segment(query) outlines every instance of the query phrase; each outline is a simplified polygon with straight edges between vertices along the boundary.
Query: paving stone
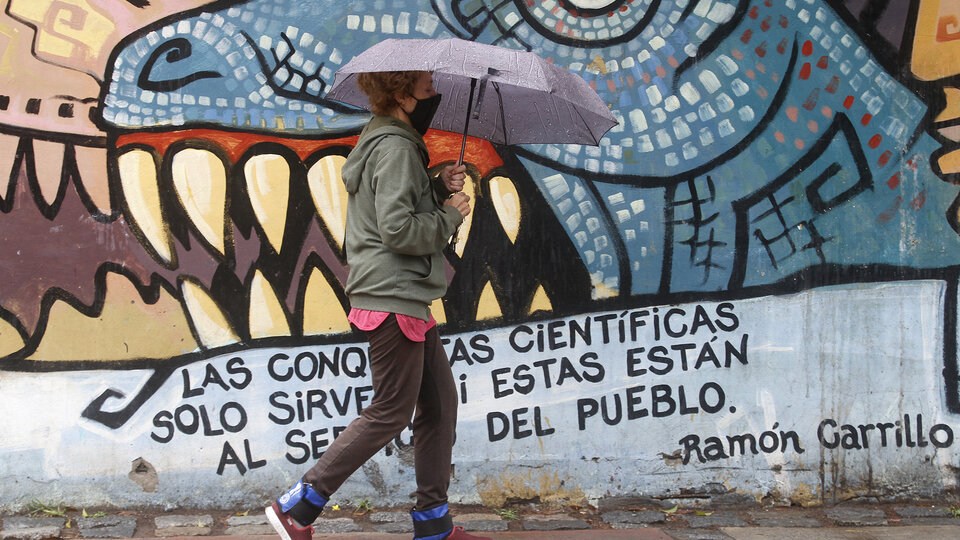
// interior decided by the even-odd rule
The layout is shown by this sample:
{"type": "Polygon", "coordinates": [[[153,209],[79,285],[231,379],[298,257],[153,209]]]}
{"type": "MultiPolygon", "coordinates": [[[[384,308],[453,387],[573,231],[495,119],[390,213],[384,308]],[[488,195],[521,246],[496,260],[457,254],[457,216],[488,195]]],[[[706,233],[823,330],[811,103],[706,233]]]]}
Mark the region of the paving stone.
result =
{"type": "Polygon", "coordinates": [[[48,539],[59,538],[63,527],[66,523],[66,519],[53,517],[45,518],[15,517],[8,517],[3,520],[3,528],[1,534],[3,539],[18,540],[44,540],[48,539]]]}
{"type": "Polygon", "coordinates": [[[271,535],[276,533],[267,518],[263,513],[258,512],[254,514],[243,516],[231,516],[226,519],[227,527],[225,534],[238,536],[261,535],[271,535]]]}
{"type": "Polygon", "coordinates": [[[884,526],[888,524],[883,511],[878,509],[855,507],[836,507],[825,511],[825,515],[839,526],[852,526],[856,527],[865,526],[884,526]]]}
{"type": "Polygon", "coordinates": [[[137,526],[137,521],[136,517],[130,516],[102,516],[98,517],[77,518],[77,525],[82,537],[89,538],[128,538],[133,537],[137,526]]]}
{"type": "Polygon", "coordinates": [[[412,519],[409,513],[403,512],[373,512],[368,516],[370,521],[374,523],[394,523],[398,522],[411,521],[412,519]]]}
{"type": "Polygon", "coordinates": [[[753,519],[754,524],[760,527],[779,528],[814,528],[823,526],[820,521],[812,517],[796,516],[781,516],[772,515],[753,519]]]}
{"type": "Polygon", "coordinates": [[[688,529],[663,529],[662,532],[677,540],[732,540],[734,539],[730,536],[718,531],[698,530],[688,529]]]}
{"type": "Polygon", "coordinates": [[[902,518],[931,518],[935,517],[939,518],[944,517],[948,517],[951,515],[949,510],[947,507],[929,506],[902,506],[894,508],[895,513],[902,518]]]}
{"type": "Polygon", "coordinates": [[[730,492],[712,496],[709,501],[709,504],[713,506],[735,506],[739,508],[757,507],[759,504],[755,497],[751,495],[742,493],[730,492]]]}
{"type": "Polygon", "coordinates": [[[958,532],[957,537],[960,537],[960,519],[949,517],[931,517],[927,518],[905,518],[901,520],[900,525],[911,526],[953,526],[958,528],[958,532]]]}
{"type": "Polygon", "coordinates": [[[700,528],[713,527],[743,527],[748,526],[748,524],[732,514],[726,514],[717,513],[709,515],[685,515],[681,517],[694,529],[700,528]]]}
{"type": "Polygon", "coordinates": [[[210,515],[168,515],[155,518],[155,525],[156,527],[155,536],[161,537],[180,536],[204,536],[212,534],[213,520],[210,515]]]}
{"type": "Polygon", "coordinates": [[[467,531],[474,531],[491,532],[506,531],[508,528],[508,523],[499,516],[495,514],[477,513],[473,514],[453,515],[453,524],[461,526],[467,531]]]}
{"type": "Polygon", "coordinates": [[[409,533],[413,532],[413,527],[412,522],[408,520],[407,522],[389,522],[374,524],[373,529],[378,532],[389,533],[409,533]]]}
{"type": "MultiPolygon", "coordinates": [[[[312,524],[317,533],[337,534],[362,531],[362,527],[356,523],[353,519],[347,518],[319,518],[312,524]]],[[[269,534],[273,534],[272,528],[269,534]]]]}
{"type": "Polygon", "coordinates": [[[553,514],[551,515],[542,515],[530,516],[522,520],[522,526],[524,530],[531,531],[579,530],[593,528],[585,520],[561,514],[553,514]]]}
{"type": "Polygon", "coordinates": [[[598,508],[601,512],[605,512],[617,510],[624,510],[644,508],[662,508],[662,500],[644,496],[625,496],[623,497],[608,497],[600,500],[598,504],[598,508]]]}
{"type": "Polygon", "coordinates": [[[619,510],[602,513],[602,518],[604,522],[614,524],[627,524],[642,525],[654,523],[664,523],[667,517],[661,511],[653,510],[646,510],[634,512],[619,510]]]}

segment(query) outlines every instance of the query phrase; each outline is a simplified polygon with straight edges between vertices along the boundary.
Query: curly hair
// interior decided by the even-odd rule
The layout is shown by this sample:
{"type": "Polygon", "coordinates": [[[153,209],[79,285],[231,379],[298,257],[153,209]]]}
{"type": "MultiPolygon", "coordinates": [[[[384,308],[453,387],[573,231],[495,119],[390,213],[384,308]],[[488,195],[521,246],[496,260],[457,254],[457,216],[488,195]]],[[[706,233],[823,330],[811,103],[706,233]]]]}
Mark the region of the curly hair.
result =
{"type": "Polygon", "coordinates": [[[379,115],[389,115],[399,104],[394,95],[412,95],[414,91],[414,86],[422,71],[387,71],[385,72],[365,72],[358,75],[357,80],[358,87],[369,97],[372,113],[379,115]]]}

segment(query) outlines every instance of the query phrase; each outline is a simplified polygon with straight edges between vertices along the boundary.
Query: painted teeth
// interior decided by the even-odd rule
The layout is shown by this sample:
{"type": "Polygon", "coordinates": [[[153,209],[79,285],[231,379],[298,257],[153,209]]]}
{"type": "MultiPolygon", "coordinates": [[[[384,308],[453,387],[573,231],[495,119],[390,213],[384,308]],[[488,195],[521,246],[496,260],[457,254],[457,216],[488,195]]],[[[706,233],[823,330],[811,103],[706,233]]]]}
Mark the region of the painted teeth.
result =
{"type": "MultiPolygon", "coordinates": [[[[97,209],[106,214],[111,214],[112,207],[108,181],[107,160],[106,148],[79,146],[74,146],[74,150],[77,167],[81,174],[83,188],[97,209]]],[[[0,165],[0,171],[2,171],[2,165],[0,165]]]]}
{"type": "MultiPolygon", "coordinates": [[[[462,222],[456,234],[454,250],[458,256],[462,257],[468,240],[475,212],[471,212],[462,222]]],[[[476,200],[476,192],[474,178],[468,173],[464,180],[463,192],[470,197],[471,206],[475,208],[476,200]]]]}
{"type": "Polygon", "coordinates": [[[350,325],[343,310],[330,309],[330,306],[340,305],[339,300],[332,287],[323,274],[319,269],[313,268],[309,277],[304,295],[303,308],[303,335],[322,335],[332,333],[341,333],[350,331],[350,325]]]}
{"type": "Polygon", "coordinates": [[[341,169],[347,158],[337,155],[332,155],[321,158],[310,168],[307,175],[310,191],[317,211],[324,225],[337,245],[338,251],[342,248],[345,235],[347,195],[341,176],[341,169]]]}
{"type": "Polygon", "coordinates": [[[192,327],[201,347],[208,348],[213,348],[239,342],[240,338],[233,330],[227,318],[205,288],[198,282],[191,278],[181,280],[180,287],[184,308],[190,319],[192,327]]]}
{"type": "Polygon", "coordinates": [[[129,214],[128,218],[142,236],[142,244],[149,248],[162,263],[168,266],[175,266],[174,249],[171,234],[162,213],[159,194],[157,164],[152,153],[141,149],[133,149],[122,153],[118,159],[119,179],[129,214]]]}
{"type": "Polygon", "coordinates": [[[221,255],[226,255],[226,239],[227,235],[226,206],[227,183],[225,166],[217,156],[208,150],[189,148],[177,152],[172,159],[171,173],[175,190],[186,213],[203,239],[221,255]]]}
{"type": "Polygon", "coordinates": [[[249,327],[251,339],[255,339],[268,337],[287,336],[291,334],[289,325],[284,307],[278,298],[274,289],[259,270],[257,270],[250,285],[249,327]]]}
{"type": "Polygon", "coordinates": [[[54,204],[61,189],[64,152],[65,148],[62,143],[49,141],[33,140],[33,147],[34,163],[37,181],[41,195],[48,205],[54,204]]]}
{"type": "Polygon", "coordinates": [[[289,196],[290,166],[283,157],[275,154],[261,154],[251,158],[244,164],[244,170],[248,195],[255,215],[262,227],[268,241],[276,253],[280,253],[285,229],[289,196]]]}
{"type": "Polygon", "coordinates": [[[489,181],[489,189],[493,205],[501,224],[511,243],[515,243],[518,235],[521,218],[521,212],[519,204],[519,195],[513,183],[510,179],[500,176],[496,176],[489,181]]]}
{"type": "Polygon", "coordinates": [[[4,134],[0,134],[0,195],[5,197],[7,191],[18,149],[20,142],[19,138],[4,134]]]}

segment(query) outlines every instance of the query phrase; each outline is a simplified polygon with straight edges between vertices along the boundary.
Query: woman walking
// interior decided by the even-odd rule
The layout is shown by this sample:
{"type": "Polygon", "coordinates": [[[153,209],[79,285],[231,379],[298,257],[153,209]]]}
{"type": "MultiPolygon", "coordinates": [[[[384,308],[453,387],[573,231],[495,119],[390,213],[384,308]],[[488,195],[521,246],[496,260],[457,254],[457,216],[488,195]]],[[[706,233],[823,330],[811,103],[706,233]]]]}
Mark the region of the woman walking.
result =
{"type": "Polygon", "coordinates": [[[329,499],[348,477],[413,421],[417,502],[411,513],[416,540],[490,540],[464,533],[461,527],[453,527],[447,499],[456,422],[457,397],[455,383],[430,310],[430,304],[445,294],[447,285],[442,250],[471,209],[469,197],[462,192],[465,166],[445,166],[438,179],[428,177],[429,156],[423,137],[440,102],[430,72],[374,72],[359,75],[358,84],[368,96],[375,116],[364,129],[341,170],[349,197],[345,241],[349,273],[346,290],[351,306],[349,321],[366,334],[370,343],[370,369],[375,394],[372,401],[335,441],[300,481],[265,510],[270,522],[284,540],[311,539],[313,531],[311,526],[329,499]]]}

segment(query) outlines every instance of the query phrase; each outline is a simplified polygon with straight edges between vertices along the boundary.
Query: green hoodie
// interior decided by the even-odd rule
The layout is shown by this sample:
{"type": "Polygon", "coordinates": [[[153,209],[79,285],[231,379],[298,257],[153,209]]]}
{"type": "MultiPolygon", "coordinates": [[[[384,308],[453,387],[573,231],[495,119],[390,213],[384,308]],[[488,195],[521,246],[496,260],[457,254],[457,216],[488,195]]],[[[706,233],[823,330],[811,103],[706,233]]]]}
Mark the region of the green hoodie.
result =
{"type": "Polygon", "coordinates": [[[427,148],[420,134],[404,122],[389,116],[375,116],[365,128],[342,168],[342,176],[348,196],[345,246],[350,269],[345,291],[353,308],[403,314],[429,321],[431,303],[446,294],[447,282],[442,250],[464,217],[453,206],[442,206],[440,198],[447,190],[429,177],[426,168],[429,161],[427,148]]]}

